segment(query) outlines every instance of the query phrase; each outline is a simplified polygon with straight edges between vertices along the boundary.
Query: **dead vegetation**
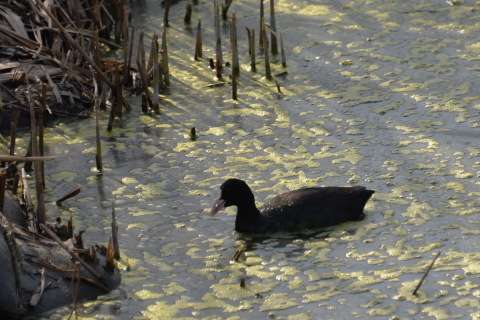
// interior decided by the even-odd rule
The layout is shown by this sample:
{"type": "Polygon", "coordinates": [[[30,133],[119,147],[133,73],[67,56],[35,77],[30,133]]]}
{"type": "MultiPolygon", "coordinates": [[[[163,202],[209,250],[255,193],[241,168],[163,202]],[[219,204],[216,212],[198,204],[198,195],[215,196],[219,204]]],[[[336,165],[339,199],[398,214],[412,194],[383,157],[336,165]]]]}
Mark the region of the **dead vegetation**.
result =
{"type": "Polygon", "coordinates": [[[0,130],[5,131],[9,129],[15,109],[20,112],[19,126],[29,124],[30,101],[37,107],[41,104],[41,93],[43,84],[46,84],[46,120],[63,116],[86,116],[93,104],[93,77],[98,77],[101,93],[103,84],[111,85],[109,71],[116,68],[110,64],[103,64],[100,58],[101,46],[119,47],[116,43],[108,40],[112,34],[116,40],[120,40],[125,19],[124,1],[109,0],[100,2],[93,0],[76,1],[72,0],[63,1],[53,0],[46,8],[43,2],[35,0],[0,1],[0,130]]]}

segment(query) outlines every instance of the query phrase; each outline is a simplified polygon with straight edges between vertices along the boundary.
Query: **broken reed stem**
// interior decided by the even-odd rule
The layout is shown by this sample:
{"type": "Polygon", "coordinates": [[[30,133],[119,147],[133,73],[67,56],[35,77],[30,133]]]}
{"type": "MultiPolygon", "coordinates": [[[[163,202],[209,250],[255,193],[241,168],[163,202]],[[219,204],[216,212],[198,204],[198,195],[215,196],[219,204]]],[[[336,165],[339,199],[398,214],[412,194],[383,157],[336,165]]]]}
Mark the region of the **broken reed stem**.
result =
{"type": "Polygon", "coordinates": [[[251,65],[252,71],[256,71],[256,56],[255,39],[255,31],[256,30],[252,29],[252,38],[251,42],[252,46],[251,55],[251,65]]]}
{"type": "Polygon", "coordinates": [[[40,222],[39,226],[45,233],[49,235],[49,237],[58,243],[74,260],[79,262],[83,267],[99,280],[100,280],[103,286],[101,287],[107,292],[109,292],[108,285],[105,281],[105,280],[100,274],[84,261],[74,252],[65,244],[59,239],[57,235],[48,228],[45,224],[41,223],[40,222]]]}
{"type": "Polygon", "coordinates": [[[167,27],[169,26],[169,19],[168,21],[170,6],[170,0],[165,0],[165,5],[164,22],[164,26],[167,27]]]}
{"type": "MultiPolygon", "coordinates": [[[[96,143],[96,152],[95,156],[96,162],[96,167],[99,172],[102,172],[103,170],[102,152],[100,134],[99,120],[98,109],[98,101],[95,97],[94,101],[94,111],[95,121],[96,143]]],[[[96,85],[96,81],[94,81],[95,88],[96,94],[95,92],[95,96],[96,98],[98,91],[98,86],[96,85]]]]}
{"type": "Polygon", "coordinates": [[[277,80],[275,80],[276,85],[278,93],[281,94],[282,94],[280,86],[277,80]]]}
{"type": "Polygon", "coordinates": [[[59,30],[65,37],[72,47],[73,46],[82,56],[95,70],[102,78],[107,85],[114,91],[114,86],[110,79],[105,75],[101,69],[93,60],[87,52],[73,39],[63,26],[53,14],[41,1],[37,0],[36,3],[49,17],[57,27],[59,30]]]}
{"type": "Polygon", "coordinates": [[[15,152],[16,141],[17,125],[20,111],[19,113],[19,111],[16,107],[13,111],[12,115],[11,128],[11,135],[10,144],[9,155],[13,156],[15,152]]]}
{"type": "Polygon", "coordinates": [[[73,306],[71,313],[68,319],[74,314],[75,314],[75,319],[77,319],[77,315],[76,313],[78,297],[80,281],[81,281],[80,274],[80,263],[76,260],[74,270],[72,275],[71,284],[71,292],[72,296],[73,306]]]}
{"type": "MultiPolygon", "coordinates": [[[[268,43],[266,31],[265,24],[263,23],[263,32],[261,36],[263,39],[263,43],[265,66],[265,73],[266,79],[271,80],[272,78],[270,66],[268,48],[268,43]]],[[[262,18],[262,22],[265,22],[263,20],[262,18]]]]}
{"type": "Polygon", "coordinates": [[[116,63],[116,66],[114,71],[115,77],[116,88],[115,91],[114,102],[117,106],[116,115],[120,118],[122,118],[122,92],[123,90],[121,78],[121,72],[119,68],[118,63],[116,63]]]}
{"type": "Polygon", "coordinates": [[[191,20],[192,12],[192,4],[189,3],[188,5],[187,3],[185,17],[184,16],[184,21],[186,24],[190,24],[191,20]]]}
{"type": "Polygon", "coordinates": [[[236,20],[236,16],[235,13],[232,13],[231,30],[231,34],[232,68],[232,96],[233,100],[237,100],[237,78],[240,74],[240,70],[239,63],[237,45],[236,20]]]}
{"type": "Polygon", "coordinates": [[[124,4],[123,9],[123,25],[122,23],[123,31],[123,52],[124,56],[123,69],[123,78],[124,84],[128,83],[129,72],[128,63],[128,56],[127,54],[129,46],[129,42],[128,31],[126,15],[127,15],[126,11],[126,7],[124,4]]]}
{"type": "Polygon", "coordinates": [[[143,113],[147,113],[148,112],[148,108],[146,95],[143,91],[141,94],[141,102],[142,100],[141,104],[142,110],[143,113]]]}
{"type": "Polygon", "coordinates": [[[69,221],[68,219],[67,228],[67,238],[69,239],[73,238],[73,218],[71,215],[69,221]]]}
{"type": "Polygon", "coordinates": [[[232,72],[232,98],[233,100],[237,100],[238,96],[237,95],[237,77],[235,73],[236,72],[232,72]]]}
{"type": "MultiPolygon", "coordinates": [[[[148,62],[145,69],[148,78],[148,82],[150,86],[153,76],[153,66],[154,46],[152,45],[150,45],[150,52],[148,56],[148,62]]],[[[156,35],[155,33],[154,36],[153,35],[152,40],[156,35]]]]}
{"type": "Polygon", "coordinates": [[[61,205],[63,201],[67,200],[77,195],[81,192],[81,188],[79,188],[71,192],[65,196],[60,199],[56,201],[56,205],[59,206],[61,205]]]}
{"type": "Polygon", "coordinates": [[[129,84],[131,81],[131,73],[130,75],[131,63],[132,55],[134,42],[134,38],[135,28],[133,24],[132,26],[131,33],[130,44],[129,48],[127,64],[125,65],[124,66],[125,70],[124,71],[124,76],[123,80],[125,85],[129,84]]]}
{"type": "Polygon", "coordinates": [[[270,0],[270,26],[272,31],[271,32],[271,53],[274,55],[278,54],[278,45],[276,31],[276,23],[274,5],[274,0],[270,0]]]}
{"type": "Polygon", "coordinates": [[[39,286],[32,295],[30,300],[29,302],[29,306],[34,307],[37,305],[41,298],[43,294],[45,287],[45,268],[42,268],[40,272],[41,276],[40,282],[39,286]]]}
{"type": "Polygon", "coordinates": [[[249,49],[250,61],[251,71],[255,72],[256,71],[256,67],[255,44],[255,30],[253,29],[246,28],[248,36],[249,49]]]}
{"type": "Polygon", "coordinates": [[[148,81],[147,74],[145,68],[145,58],[143,46],[143,42],[144,32],[142,31],[140,35],[137,52],[136,62],[138,71],[139,71],[143,92],[144,93],[149,107],[153,109],[153,105],[148,88],[148,81]]]}
{"type": "Polygon", "coordinates": [[[232,15],[231,28],[231,36],[232,58],[232,73],[233,75],[234,73],[237,78],[240,74],[240,70],[238,52],[237,33],[236,26],[237,22],[236,17],[236,15],[233,11],[232,15]]]}
{"type": "Polygon", "coordinates": [[[216,59],[215,64],[216,72],[216,76],[219,80],[221,77],[222,68],[223,60],[222,54],[221,37],[220,29],[219,16],[219,11],[218,0],[214,0],[214,22],[215,26],[216,48],[216,59]]]}
{"type": "Polygon", "coordinates": [[[169,68],[168,54],[168,50],[166,28],[164,28],[162,36],[162,62],[163,80],[165,85],[168,86],[170,85],[169,68]]]}
{"type": "Polygon", "coordinates": [[[109,272],[113,273],[115,268],[115,260],[114,255],[113,242],[112,238],[110,238],[106,254],[106,262],[105,269],[108,273],[109,272]]]}
{"type": "Polygon", "coordinates": [[[412,293],[413,295],[417,295],[417,293],[419,289],[423,283],[434,264],[438,258],[441,252],[439,251],[436,255],[427,269],[423,276],[420,280],[417,286],[412,293]]]}
{"type": "MultiPolygon", "coordinates": [[[[116,112],[117,106],[117,104],[114,100],[111,106],[111,108],[108,122],[107,126],[107,130],[108,132],[112,131],[113,127],[113,123],[115,115],[117,111],[116,112]]],[[[116,93],[115,95],[116,90],[115,90],[112,93],[115,97],[116,93]]]]}
{"type": "MultiPolygon", "coordinates": [[[[113,9],[112,16],[115,25],[114,26],[115,30],[114,31],[115,41],[118,42],[120,41],[120,37],[122,32],[123,24],[123,19],[122,17],[123,9],[121,5],[116,5],[113,9]]],[[[122,3],[120,2],[122,1],[117,1],[118,4],[122,3]]]]}
{"type": "Polygon", "coordinates": [[[116,221],[115,209],[113,205],[112,206],[112,221],[111,225],[112,229],[112,238],[114,257],[116,260],[120,259],[120,252],[118,238],[118,227],[116,221]]]}
{"type": "MultiPolygon", "coordinates": [[[[40,156],[44,156],[44,113],[47,107],[47,87],[45,83],[42,83],[41,96],[41,101],[38,110],[38,118],[39,140],[39,154],[40,156]]],[[[40,161],[41,174],[42,180],[42,184],[43,188],[45,188],[45,184],[44,163],[40,161]]]]}
{"type": "Polygon", "coordinates": [[[158,42],[158,38],[156,34],[152,37],[152,48],[151,52],[153,53],[153,58],[152,56],[153,64],[152,63],[153,71],[153,94],[152,101],[153,105],[153,109],[157,114],[159,111],[159,94],[160,78],[159,61],[159,57],[158,55],[159,51],[158,42]]]}
{"type": "MultiPolygon", "coordinates": [[[[109,79],[107,75],[106,76],[98,65],[83,48],[83,47],[76,42],[70,35],[50,10],[46,8],[44,4],[41,1],[37,0],[36,3],[50,18],[54,23],[70,44],[73,47],[77,50],[80,54],[95,70],[102,79],[111,89],[113,92],[115,89],[115,84],[109,79]]],[[[125,106],[129,111],[130,107],[126,101],[122,94],[121,101],[121,105],[125,105],[125,106]]]]}
{"type": "Polygon", "coordinates": [[[244,252],[245,248],[245,244],[244,246],[243,244],[238,247],[233,255],[230,260],[230,262],[237,262],[241,256],[244,252]]]}
{"type": "Polygon", "coordinates": [[[263,47],[263,35],[262,37],[264,30],[264,9],[263,0],[260,0],[260,25],[259,27],[260,31],[259,44],[259,48],[262,49],[263,47]]]}
{"type": "Polygon", "coordinates": [[[11,189],[13,194],[16,195],[17,195],[18,190],[18,186],[20,178],[20,176],[17,172],[14,176],[12,185],[11,189]]]}
{"type": "MultiPolygon", "coordinates": [[[[46,223],[45,209],[45,205],[42,178],[42,174],[40,162],[36,161],[32,163],[35,171],[35,181],[37,200],[37,223],[46,223]]],[[[37,124],[35,118],[35,112],[34,103],[29,93],[27,93],[27,97],[28,101],[30,101],[29,105],[30,109],[31,127],[31,152],[32,156],[38,156],[39,154],[38,146],[37,141],[37,124]]]]}
{"type": "Polygon", "coordinates": [[[222,9],[222,17],[224,21],[225,19],[226,21],[227,17],[228,10],[233,1],[234,0],[226,0],[226,3],[221,5],[222,9]]]}
{"type": "Polygon", "coordinates": [[[0,173],[0,210],[3,214],[4,210],[4,201],[6,185],[6,176],[7,172],[5,171],[4,171],[0,173]]]}
{"type": "Polygon", "coordinates": [[[197,33],[194,58],[196,60],[198,60],[203,57],[202,48],[202,36],[201,23],[201,19],[198,20],[197,33]]]}
{"type": "MultiPolygon", "coordinates": [[[[98,103],[101,109],[106,109],[107,92],[106,87],[103,83],[101,76],[94,72],[95,68],[94,70],[92,66],[88,66],[91,70],[92,74],[92,78],[94,81],[94,87],[96,84],[95,93],[96,91],[95,97],[100,97],[98,103]]],[[[97,64],[101,64],[100,49],[100,44],[99,40],[98,31],[92,31],[93,40],[94,46],[94,57],[97,64]]]]}
{"type": "Polygon", "coordinates": [[[30,162],[41,161],[54,160],[58,157],[56,156],[28,156],[30,157],[11,155],[0,155],[0,161],[11,162],[15,161],[20,162],[30,162]]]}
{"type": "Polygon", "coordinates": [[[283,39],[281,33],[280,34],[280,40],[281,54],[282,66],[285,67],[287,66],[286,60],[284,47],[283,43],[283,39]]]}

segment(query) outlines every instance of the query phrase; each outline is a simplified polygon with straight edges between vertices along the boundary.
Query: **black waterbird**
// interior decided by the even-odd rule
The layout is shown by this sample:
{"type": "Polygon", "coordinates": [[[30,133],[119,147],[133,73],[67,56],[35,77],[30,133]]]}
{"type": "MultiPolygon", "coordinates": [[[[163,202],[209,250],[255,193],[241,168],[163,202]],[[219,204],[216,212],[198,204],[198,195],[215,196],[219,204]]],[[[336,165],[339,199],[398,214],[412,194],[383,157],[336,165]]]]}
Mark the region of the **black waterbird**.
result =
{"type": "Polygon", "coordinates": [[[346,187],[318,187],[304,188],[284,193],[276,196],[259,208],[256,207],[253,193],[248,185],[244,181],[237,179],[228,179],[220,186],[221,192],[220,197],[215,203],[210,214],[212,216],[219,212],[223,207],[237,206],[237,212],[235,224],[235,230],[244,233],[298,232],[307,229],[316,229],[333,225],[350,220],[359,220],[364,217],[363,210],[366,203],[375,191],[369,190],[362,186],[346,187]]]}

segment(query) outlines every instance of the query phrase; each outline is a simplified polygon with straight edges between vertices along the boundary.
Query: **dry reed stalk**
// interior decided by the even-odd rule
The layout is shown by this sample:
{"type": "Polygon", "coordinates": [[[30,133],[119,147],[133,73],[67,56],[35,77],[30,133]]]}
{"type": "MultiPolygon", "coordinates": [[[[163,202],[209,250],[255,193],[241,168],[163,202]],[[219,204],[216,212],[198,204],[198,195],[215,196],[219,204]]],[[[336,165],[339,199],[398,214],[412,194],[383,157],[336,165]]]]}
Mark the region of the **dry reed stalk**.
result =
{"type": "Polygon", "coordinates": [[[237,83],[237,78],[240,74],[239,60],[238,57],[237,42],[236,21],[236,17],[235,13],[232,13],[231,32],[231,36],[232,58],[232,98],[236,101],[238,97],[237,92],[238,88],[237,83]]]}
{"type": "Polygon", "coordinates": [[[263,20],[262,18],[263,26],[263,32],[261,36],[261,38],[263,38],[264,59],[265,63],[265,71],[266,79],[271,80],[272,78],[270,66],[269,56],[268,49],[268,43],[265,25],[263,20]]]}
{"type": "Polygon", "coordinates": [[[7,173],[8,172],[4,171],[0,173],[0,210],[3,214],[4,210],[4,201],[6,186],[6,177],[7,173]]]}
{"type": "Polygon", "coordinates": [[[240,245],[236,250],[232,257],[231,256],[230,262],[237,262],[244,252],[245,248],[245,245],[240,245]]]}
{"type": "MultiPolygon", "coordinates": [[[[46,223],[45,206],[43,187],[43,182],[41,167],[40,162],[34,160],[33,165],[35,172],[35,183],[37,199],[37,223],[46,223]]],[[[37,127],[37,123],[35,117],[35,112],[34,103],[31,97],[29,92],[27,90],[27,101],[30,101],[29,105],[30,109],[31,131],[31,140],[30,138],[31,146],[31,155],[34,157],[39,155],[39,152],[37,140],[37,136],[38,132],[37,127]]]]}
{"type": "MultiPolygon", "coordinates": [[[[48,106],[47,103],[47,88],[45,83],[42,83],[40,102],[38,110],[38,123],[37,121],[38,126],[39,148],[39,155],[44,157],[44,113],[48,106]]],[[[44,162],[40,162],[41,175],[42,179],[42,185],[44,189],[45,187],[44,162]]]]}
{"type": "Polygon", "coordinates": [[[153,109],[153,102],[152,102],[148,88],[148,81],[147,74],[145,68],[145,57],[143,47],[143,39],[144,35],[143,30],[140,35],[137,52],[136,62],[140,77],[142,85],[143,93],[144,93],[149,107],[153,109]]]}
{"type": "Polygon", "coordinates": [[[146,95],[143,91],[141,94],[141,102],[142,100],[141,105],[142,111],[143,113],[147,113],[148,112],[148,108],[146,95]]]}
{"type": "Polygon", "coordinates": [[[233,11],[232,15],[231,28],[231,36],[232,58],[232,73],[233,75],[234,73],[237,78],[240,74],[240,70],[238,52],[237,32],[236,27],[237,22],[236,15],[233,11]]]}
{"type": "Polygon", "coordinates": [[[281,54],[282,66],[285,67],[287,66],[286,60],[284,47],[283,43],[283,39],[281,33],[280,34],[280,40],[281,54]]]}
{"type": "Polygon", "coordinates": [[[81,192],[81,188],[79,188],[73,191],[56,201],[56,205],[59,206],[66,200],[67,200],[77,195],[81,192]]]}
{"type": "Polygon", "coordinates": [[[123,9],[122,0],[118,1],[114,1],[117,3],[114,3],[113,15],[115,31],[115,42],[119,42],[121,37],[123,26],[124,17],[123,16],[123,9]]]}
{"type": "Polygon", "coordinates": [[[98,285],[103,288],[106,292],[109,292],[108,285],[105,280],[100,274],[84,261],[64,243],[59,239],[57,235],[48,228],[45,224],[41,223],[40,222],[39,226],[48,236],[59,244],[74,260],[79,262],[84,268],[99,280],[101,281],[101,286],[98,283],[98,285]]]}
{"type": "Polygon", "coordinates": [[[18,186],[20,178],[20,176],[17,172],[14,176],[14,177],[11,189],[13,194],[16,195],[17,195],[18,190],[18,186]]]}
{"type": "MultiPolygon", "coordinates": [[[[99,102],[97,98],[98,94],[98,86],[97,82],[94,77],[92,77],[94,85],[94,113],[95,121],[96,143],[96,152],[95,157],[97,170],[101,172],[103,171],[102,153],[101,144],[100,134],[99,121],[98,112],[99,102]]],[[[90,66],[93,75],[93,73],[94,73],[92,68],[90,66]]]]}
{"type": "Polygon", "coordinates": [[[259,28],[260,30],[259,35],[260,33],[259,40],[259,48],[262,49],[263,47],[263,35],[262,37],[264,30],[264,6],[263,1],[265,0],[260,0],[260,23],[259,28]]]}
{"type": "Polygon", "coordinates": [[[190,24],[191,20],[192,12],[192,4],[187,4],[186,9],[185,18],[184,16],[184,21],[186,24],[190,24]]]}
{"type": "Polygon", "coordinates": [[[246,28],[248,37],[249,50],[250,60],[251,71],[255,72],[256,70],[256,65],[255,42],[255,30],[253,29],[246,28]]]}
{"type": "Polygon", "coordinates": [[[18,119],[20,111],[19,110],[15,108],[12,113],[11,130],[11,134],[9,155],[13,156],[15,152],[16,140],[17,127],[18,119]]]}
{"type": "Polygon", "coordinates": [[[112,240],[114,256],[115,259],[120,259],[120,253],[118,237],[118,226],[116,222],[115,208],[112,204],[112,220],[111,224],[112,230],[112,240]]]}
{"type": "Polygon", "coordinates": [[[83,29],[83,26],[81,22],[80,9],[81,11],[80,1],[74,1],[74,9],[75,21],[75,25],[77,29],[83,29]]]}
{"type": "Polygon", "coordinates": [[[222,5],[222,15],[224,21],[225,19],[226,21],[227,17],[228,10],[231,5],[233,1],[234,0],[226,0],[225,2],[227,3],[223,4],[222,5]]]}
{"type": "Polygon", "coordinates": [[[275,80],[276,85],[278,93],[281,94],[282,94],[280,86],[277,80],[275,80]]]}
{"type": "Polygon", "coordinates": [[[278,54],[278,45],[276,31],[276,21],[275,17],[274,0],[270,0],[270,26],[272,31],[271,34],[271,53],[274,55],[278,54]]]}
{"type": "MultiPolygon", "coordinates": [[[[95,93],[95,97],[100,96],[98,103],[101,109],[106,109],[106,103],[107,97],[105,87],[103,84],[101,76],[93,71],[94,70],[92,66],[90,67],[92,74],[92,79],[94,79],[95,93]]],[[[101,64],[100,49],[100,44],[99,40],[98,31],[92,31],[93,44],[93,55],[96,63],[99,65],[101,64]]]]}
{"type": "Polygon", "coordinates": [[[73,238],[73,218],[71,215],[70,217],[67,224],[67,238],[69,239],[73,238]]]}
{"type": "Polygon", "coordinates": [[[76,260],[74,269],[72,274],[71,285],[71,292],[73,305],[72,310],[68,318],[68,320],[73,316],[71,315],[75,315],[75,319],[77,319],[77,311],[76,313],[78,297],[80,281],[81,281],[80,272],[80,263],[76,260]]]}
{"type": "Polygon", "coordinates": [[[132,80],[130,72],[131,66],[131,62],[133,49],[134,43],[134,37],[135,29],[134,25],[132,25],[130,42],[128,43],[130,44],[129,49],[127,63],[124,67],[127,70],[125,71],[124,72],[124,78],[123,80],[125,85],[126,85],[130,84],[132,80]]]}
{"type": "Polygon", "coordinates": [[[170,4],[170,0],[165,0],[164,3],[165,3],[164,22],[164,27],[168,27],[169,25],[169,16],[170,4]]]}
{"type": "Polygon", "coordinates": [[[201,19],[198,20],[197,33],[196,39],[195,52],[194,59],[197,60],[198,60],[203,57],[202,48],[202,36],[201,23],[201,19]]]}
{"type": "Polygon", "coordinates": [[[162,36],[162,63],[161,63],[163,74],[163,80],[165,85],[168,86],[170,85],[169,69],[168,50],[166,28],[164,28],[162,36]]]}
{"type": "Polygon", "coordinates": [[[214,0],[214,23],[215,27],[216,49],[216,59],[215,64],[216,74],[217,78],[221,78],[222,67],[223,61],[222,53],[221,38],[220,28],[219,17],[219,11],[218,0],[214,0]]]}
{"type": "MultiPolygon", "coordinates": [[[[123,114],[122,109],[123,94],[122,96],[123,89],[121,76],[121,72],[119,68],[118,63],[116,63],[115,72],[114,70],[116,87],[114,93],[115,93],[114,100],[117,105],[117,111],[116,115],[120,118],[122,118],[123,114]]],[[[127,106],[128,105],[124,104],[127,109],[128,110],[127,106]]]]}
{"type": "Polygon", "coordinates": [[[159,51],[158,42],[158,38],[156,34],[153,35],[152,41],[153,65],[153,94],[152,101],[153,105],[153,109],[157,114],[159,111],[159,94],[160,78],[159,59],[158,55],[159,51]]]}
{"type": "Polygon", "coordinates": [[[39,286],[32,295],[29,302],[29,306],[34,307],[37,305],[41,298],[46,287],[45,282],[45,268],[42,268],[40,272],[41,276],[40,282],[39,286]]]}
{"type": "Polygon", "coordinates": [[[106,261],[105,270],[107,270],[107,272],[114,272],[115,266],[115,260],[114,256],[113,241],[111,237],[110,239],[107,250],[106,257],[106,261]]]}
{"type": "Polygon", "coordinates": [[[116,89],[112,89],[112,93],[113,99],[110,112],[109,118],[107,126],[107,130],[108,132],[112,131],[113,127],[113,124],[115,116],[117,113],[118,104],[116,101],[116,89]]]}
{"type": "MultiPolygon", "coordinates": [[[[113,92],[115,89],[115,84],[105,75],[101,69],[93,60],[90,56],[70,35],[50,10],[48,10],[42,2],[37,0],[36,4],[43,10],[54,23],[57,27],[61,33],[67,40],[81,55],[95,70],[102,78],[104,81],[111,89],[113,92]]],[[[125,105],[125,106],[129,111],[130,107],[126,101],[122,95],[121,100],[121,105],[125,105]]]]}
{"type": "Polygon", "coordinates": [[[26,157],[22,156],[10,155],[0,155],[0,161],[11,162],[15,161],[20,162],[28,162],[43,161],[54,160],[58,158],[55,156],[32,156],[26,157]]]}
{"type": "Polygon", "coordinates": [[[412,293],[413,295],[417,295],[417,293],[419,289],[423,283],[434,264],[438,258],[441,252],[439,251],[434,258],[429,266],[421,279],[416,287],[412,293]]]}
{"type": "Polygon", "coordinates": [[[233,100],[237,100],[238,99],[237,90],[238,92],[237,77],[233,71],[232,76],[232,98],[233,100]]]}
{"type": "Polygon", "coordinates": [[[129,42],[128,31],[126,15],[127,15],[126,11],[126,7],[124,4],[122,13],[123,17],[122,25],[123,33],[123,50],[124,60],[123,64],[124,66],[123,70],[123,74],[124,84],[126,80],[127,82],[128,80],[129,75],[128,60],[128,54],[127,54],[129,46],[129,42]]]}

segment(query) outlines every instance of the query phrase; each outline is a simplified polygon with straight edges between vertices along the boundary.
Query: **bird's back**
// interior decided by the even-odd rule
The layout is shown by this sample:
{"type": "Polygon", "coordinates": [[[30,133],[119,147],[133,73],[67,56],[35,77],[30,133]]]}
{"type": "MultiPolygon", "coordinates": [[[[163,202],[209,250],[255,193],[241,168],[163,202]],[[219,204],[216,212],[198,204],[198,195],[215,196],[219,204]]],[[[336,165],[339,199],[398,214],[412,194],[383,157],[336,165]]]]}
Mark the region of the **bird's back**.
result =
{"type": "Polygon", "coordinates": [[[366,203],[374,192],[361,186],[353,187],[323,187],[305,188],[281,194],[273,198],[260,208],[261,217],[257,224],[267,232],[287,231],[288,232],[325,227],[337,224],[346,221],[363,219],[363,210],[366,203]]]}

